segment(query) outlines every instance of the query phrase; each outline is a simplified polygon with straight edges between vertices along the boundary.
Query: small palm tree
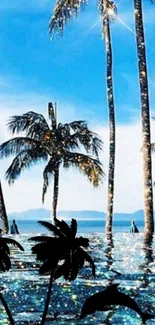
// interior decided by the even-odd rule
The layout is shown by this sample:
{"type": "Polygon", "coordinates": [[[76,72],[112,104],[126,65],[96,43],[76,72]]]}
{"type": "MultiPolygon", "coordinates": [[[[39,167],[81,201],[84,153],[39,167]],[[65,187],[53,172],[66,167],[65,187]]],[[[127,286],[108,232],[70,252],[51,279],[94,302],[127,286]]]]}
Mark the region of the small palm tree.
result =
{"type": "Polygon", "coordinates": [[[42,325],[45,323],[47,313],[50,300],[52,284],[54,280],[63,276],[67,280],[71,281],[76,279],[79,271],[84,265],[85,261],[89,263],[92,269],[93,276],[95,276],[95,266],[93,261],[89,254],[83,249],[89,246],[89,239],[82,237],[76,237],[77,229],[77,222],[73,218],[69,227],[66,222],[56,219],[55,225],[48,222],[42,221],[38,222],[46,228],[56,236],[41,236],[33,237],[28,239],[39,243],[32,247],[32,253],[36,255],[37,260],[42,261],[43,263],[39,271],[40,274],[50,274],[50,278],[48,290],[47,297],[43,314],[41,324],[42,325]]]}
{"type": "Polygon", "coordinates": [[[0,181],[0,218],[2,219],[2,223],[3,233],[7,234],[9,230],[8,218],[7,216],[5,204],[2,190],[1,179],[0,181]]]}
{"type": "MultiPolygon", "coordinates": [[[[22,251],[24,251],[24,249],[18,242],[13,239],[4,237],[0,237],[0,271],[3,272],[7,271],[11,268],[10,251],[9,245],[12,245],[18,248],[22,251]]],[[[14,320],[12,316],[11,312],[8,306],[6,301],[3,296],[1,292],[0,293],[0,299],[5,309],[9,319],[11,325],[14,325],[14,320]]]]}
{"type": "Polygon", "coordinates": [[[45,195],[51,179],[53,177],[54,181],[53,200],[53,220],[57,219],[56,216],[59,188],[59,174],[61,166],[67,169],[72,166],[76,168],[85,175],[94,186],[98,186],[101,182],[104,174],[100,163],[98,157],[99,152],[102,148],[102,142],[96,134],[88,129],[87,123],[84,121],[75,121],[63,124],[57,122],[57,115],[53,105],[49,103],[48,115],[50,122],[50,126],[43,115],[33,112],[29,112],[19,116],[13,116],[8,123],[8,127],[12,134],[24,132],[24,136],[16,137],[4,143],[0,146],[0,158],[8,157],[11,155],[16,155],[6,173],[6,177],[9,183],[12,184],[26,168],[29,168],[39,161],[44,161],[47,163],[43,173],[43,184],[42,201],[44,202],[45,195]],[[77,152],[80,148],[84,149],[88,155],[77,152]],[[93,159],[91,155],[96,156],[93,159]]]}

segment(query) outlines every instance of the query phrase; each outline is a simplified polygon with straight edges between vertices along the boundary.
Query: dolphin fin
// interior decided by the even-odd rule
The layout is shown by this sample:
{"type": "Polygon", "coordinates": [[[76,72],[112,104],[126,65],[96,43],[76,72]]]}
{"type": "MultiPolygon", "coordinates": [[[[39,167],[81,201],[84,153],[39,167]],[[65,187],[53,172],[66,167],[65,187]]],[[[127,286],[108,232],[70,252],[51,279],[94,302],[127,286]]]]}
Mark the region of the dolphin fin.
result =
{"type": "Polygon", "coordinates": [[[142,318],[143,325],[144,324],[146,324],[146,321],[152,318],[155,318],[155,315],[154,315],[147,313],[143,313],[142,318]]]}

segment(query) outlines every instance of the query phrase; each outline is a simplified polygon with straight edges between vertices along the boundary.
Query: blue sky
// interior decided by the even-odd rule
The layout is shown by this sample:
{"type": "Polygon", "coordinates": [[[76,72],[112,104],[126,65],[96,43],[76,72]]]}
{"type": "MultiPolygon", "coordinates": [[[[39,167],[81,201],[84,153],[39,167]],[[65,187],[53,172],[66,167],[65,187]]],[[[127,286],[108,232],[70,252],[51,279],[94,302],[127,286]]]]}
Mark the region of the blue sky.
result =
{"type": "MultiPolygon", "coordinates": [[[[0,132],[1,142],[9,137],[3,124],[11,114],[19,114],[29,110],[38,110],[46,115],[47,101],[57,101],[59,109],[59,116],[61,120],[86,119],[95,130],[99,130],[105,144],[103,158],[103,162],[107,171],[108,141],[105,66],[105,50],[104,41],[101,36],[101,26],[96,1],[91,2],[79,13],[78,18],[73,19],[66,26],[63,37],[56,38],[51,42],[48,33],[48,22],[54,7],[54,2],[49,0],[32,0],[28,3],[24,0],[2,0],[0,6],[0,100],[1,128],[0,132]]],[[[114,71],[114,80],[117,124],[123,138],[127,142],[126,149],[130,157],[134,156],[134,151],[130,153],[128,146],[132,146],[127,139],[131,139],[134,128],[140,132],[139,122],[140,110],[138,78],[132,1],[128,0],[118,1],[118,19],[111,25],[113,49],[114,71]]],[[[155,6],[149,1],[144,1],[145,25],[147,48],[151,108],[154,112],[155,100],[155,55],[154,40],[155,6]]],[[[37,182],[41,181],[40,172],[40,166],[31,172],[27,172],[12,190],[4,182],[5,194],[9,211],[22,210],[22,204],[24,208],[40,206],[40,194],[39,190],[36,198],[25,203],[23,198],[21,206],[16,207],[14,198],[17,194],[22,181],[31,182],[35,190],[37,186],[37,182]]],[[[88,184],[87,191],[87,199],[80,204],[81,198],[75,188],[74,206],[70,208],[95,208],[99,210],[106,209],[106,184],[103,190],[103,202],[101,203],[102,189],[95,193],[88,184]],[[93,204],[88,206],[88,202],[93,200],[93,204]],[[78,195],[78,203],[75,201],[78,195]]],[[[116,211],[128,211],[143,207],[141,175],[137,184],[140,190],[140,195],[135,205],[131,198],[121,207],[121,191],[126,189],[128,198],[130,195],[128,185],[117,184],[117,193],[116,211]]],[[[83,187],[86,181],[77,176],[76,183],[83,187]]],[[[62,192],[62,200],[60,197],[60,208],[67,208],[62,192]]],[[[6,162],[0,162],[2,178],[6,167],[6,162]]],[[[51,198],[49,197],[45,206],[49,207],[51,198]]],[[[65,175],[63,175],[62,181],[65,190],[65,175]]],[[[122,139],[118,138],[118,144],[121,148],[122,139]]],[[[134,148],[139,148],[141,144],[138,141],[134,148]]],[[[71,180],[75,177],[71,171],[70,176],[71,180]]],[[[28,192],[28,183],[27,192],[22,193],[24,198],[28,192]]],[[[122,168],[118,166],[118,175],[122,168]]],[[[136,168],[132,172],[136,174],[136,168]]],[[[136,138],[139,139],[139,132],[136,138]]]]}

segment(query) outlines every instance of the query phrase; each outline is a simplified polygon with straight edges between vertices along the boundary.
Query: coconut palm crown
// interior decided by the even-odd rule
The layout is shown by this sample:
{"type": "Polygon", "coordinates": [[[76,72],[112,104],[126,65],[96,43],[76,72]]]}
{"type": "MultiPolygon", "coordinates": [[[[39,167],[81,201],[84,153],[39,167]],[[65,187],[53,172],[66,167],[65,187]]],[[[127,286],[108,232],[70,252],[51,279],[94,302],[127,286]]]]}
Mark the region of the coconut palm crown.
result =
{"type": "Polygon", "coordinates": [[[71,281],[75,279],[79,271],[84,265],[85,261],[89,263],[92,269],[93,276],[95,276],[95,266],[93,261],[90,255],[82,248],[88,248],[89,244],[89,239],[82,237],[76,237],[77,231],[77,223],[75,219],[72,219],[70,227],[65,221],[56,219],[55,225],[49,222],[43,221],[39,221],[40,224],[48,229],[53,236],[40,236],[32,237],[28,240],[32,241],[37,242],[32,248],[32,253],[36,255],[37,260],[43,262],[39,270],[39,274],[45,274],[51,272],[54,268],[54,280],[62,276],[67,280],[71,281]],[[64,262],[62,263],[59,266],[59,262],[64,262]]]}
{"type": "Polygon", "coordinates": [[[50,274],[50,278],[45,306],[42,318],[41,325],[45,324],[46,317],[47,315],[53,281],[54,280],[63,276],[67,280],[71,281],[76,279],[79,271],[83,267],[85,262],[89,263],[91,267],[93,276],[95,276],[95,266],[93,261],[91,257],[83,248],[87,248],[89,245],[89,239],[82,237],[76,237],[77,231],[77,223],[75,219],[72,219],[70,227],[66,222],[55,219],[55,226],[51,223],[44,221],[39,221],[39,223],[48,229],[55,236],[38,236],[30,238],[30,240],[38,243],[32,247],[32,253],[36,254],[36,258],[43,263],[40,268],[39,271],[40,274],[50,274]]]}
{"type": "MultiPolygon", "coordinates": [[[[52,38],[53,38],[55,34],[58,35],[63,33],[66,24],[73,16],[77,16],[77,15],[81,8],[82,8],[86,5],[88,1],[86,0],[57,0],[55,8],[50,20],[49,28],[49,32],[52,38]]],[[[115,14],[117,13],[117,9],[113,1],[111,0],[98,0],[98,5],[99,11],[101,15],[101,19],[103,22],[105,15],[106,15],[111,22],[115,19],[115,14]]]]}
{"type": "Polygon", "coordinates": [[[43,171],[43,180],[42,201],[44,202],[45,195],[51,179],[53,177],[54,181],[53,202],[53,219],[55,219],[57,206],[59,185],[59,171],[61,166],[67,169],[72,166],[76,168],[85,175],[94,186],[98,186],[102,181],[104,175],[101,164],[98,158],[99,153],[102,147],[102,142],[96,134],[88,129],[87,123],[84,121],[75,121],[63,124],[57,122],[57,118],[56,109],[51,102],[49,103],[48,114],[50,125],[42,114],[30,111],[22,115],[11,117],[8,123],[8,128],[12,135],[21,134],[0,145],[0,158],[5,158],[15,154],[15,157],[6,172],[6,178],[11,185],[25,169],[29,168],[40,161],[44,161],[46,165],[43,171]],[[81,147],[89,154],[87,155],[79,152],[81,147]],[[91,158],[93,154],[96,158],[91,158]]]}

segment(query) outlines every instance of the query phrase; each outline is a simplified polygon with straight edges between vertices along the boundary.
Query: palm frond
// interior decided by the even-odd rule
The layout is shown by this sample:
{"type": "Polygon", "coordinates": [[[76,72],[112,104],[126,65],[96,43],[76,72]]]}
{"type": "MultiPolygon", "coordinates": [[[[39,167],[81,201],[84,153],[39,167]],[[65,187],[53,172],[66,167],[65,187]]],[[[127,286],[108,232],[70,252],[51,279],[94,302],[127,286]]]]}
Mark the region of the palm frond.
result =
{"type": "Polygon", "coordinates": [[[76,278],[78,274],[80,264],[79,266],[79,262],[78,257],[79,257],[77,252],[72,255],[72,256],[71,271],[70,269],[69,279],[67,280],[72,281],[74,281],[76,278]]]}
{"type": "MultiPolygon", "coordinates": [[[[36,244],[31,248],[32,252],[32,254],[35,254],[36,255],[36,259],[39,261],[44,261],[51,256],[51,245],[48,244],[50,243],[45,242],[47,243],[43,243],[41,242],[37,244],[36,244]]],[[[30,239],[31,241],[31,238],[30,239]]]]}
{"type": "Polygon", "coordinates": [[[5,270],[6,272],[5,267],[3,263],[1,259],[0,262],[0,270],[1,272],[5,272],[5,270]]]}
{"type": "Polygon", "coordinates": [[[11,117],[8,122],[8,128],[12,135],[13,134],[23,132],[27,132],[30,136],[32,131],[33,134],[34,130],[33,127],[37,125],[38,129],[38,131],[42,131],[42,132],[50,130],[47,122],[43,115],[32,111],[30,111],[22,115],[14,116],[11,117]]]}
{"type": "Polygon", "coordinates": [[[57,134],[58,138],[62,138],[61,139],[63,146],[63,148],[69,150],[79,149],[79,141],[77,136],[74,135],[76,134],[72,132],[69,126],[69,124],[63,124],[59,123],[58,126],[57,130],[57,134]],[[60,135],[59,137],[58,135],[59,133],[60,135]]]}
{"type": "Polygon", "coordinates": [[[92,132],[86,128],[87,129],[85,129],[78,131],[71,135],[68,142],[72,144],[73,142],[75,149],[76,147],[79,148],[80,146],[81,145],[86,151],[86,152],[94,155],[98,158],[100,150],[101,152],[102,150],[103,144],[102,140],[98,137],[96,133],[92,132]]]}
{"type": "Polygon", "coordinates": [[[12,139],[11,139],[5,142],[0,145],[0,158],[6,158],[10,156],[11,155],[16,155],[20,153],[20,152],[24,150],[35,149],[40,150],[41,146],[41,144],[40,142],[30,138],[31,137],[17,137],[12,139]]]}
{"type": "Polygon", "coordinates": [[[44,130],[41,125],[36,123],[29,127],[29,130],[28,130],[26,135],[29,137],[38,141],[41,141],[42,143],[42,138],[43,140],[46,136],[46,133],[47,135],[50,131],[50,129],[44,130]]]}
{"type": "Polygon", "coordinates": [[[69,280],[70,282],[70,276],[72,267],[70,258],[68,255],[65,259],[65,260],[64,264],[60,265],[58,269],[56,271],[56,275],[58,279],[58,273],[60,278],[60,272],[63,272],[62,275],[66,281],[69,280]]]}
{"type": "Polygon", "coordinates": [[[49,259],[45,261],[42,265],[39,270],[39,273],[43,275],[44,274],[48,273],[52,271],[52,269],[55,269],[57,264],[57,259],[53,260],[49,259]]]}
{"type": "Polygon", "coordinates": [[[63,276],[66,278],[67,275],[69,271],[68,264],[66,263],[61,264],[63,265],[58,265],[56,269],[54,274],[54,278],[55,280],[63,276]]]}
{"type": "Polygon", "coordinates": [[[75,150],[80,149],[80,142],[77,136],[78,135],[73,134],[73,135],[66,136],[64,139],[64,146],[65,150],[75,150]]]}
{"type": "Polygon", "coordinates": [[[55,219],[55,224],[57,228],[59,228],[62,233],[66,236],[70,236],[71,232],[70,233],[70,228],[66,222],[62,220],[55,219]]]}
{"type": "Polygon", "coordinates": [[[52,37],[56,33],[61,35],[63,32],[65,26],[68,21],[68,20],[72,18],[72,16],[77,16],[79,9],[84,6],[87,2],[86,0],[58,0],[55,7],[54,12],[50,20],[49,28],[49,32],[52,37]]]}
{"type": "Polygon", "coordinates": [[[111,21],[113,22],[116,18],[117,12],[117,6],[116,6],[114,1],[113,0],[109,0],[105,1],[104,0],[100,0],[99,3],[99,8],[101,15],[101,19],[104,21],[102,22],[106,21],[107,18],[111,21]]]}
{"type": "Polygon", "coordinates": [[[102,149],[103,143],[102,141],[97,134],[88,129],[87,123],[84,121],[77,121],[63,124],[59,123],[58,125],[57,132],[57,137],[63,145],[64,150],[71,150],[80,149],[80,147],[83,147],[86,151],[86,152],[94,155],[98,158],[99,153],[102,149]]]}
{"type": "Polygon", "coordinates": [[[28,239],[28,241],[41,242],[42,243],[46,242],[46,243],[50,241],[51,243],[51,240],[55,240],[55,238],[50,236],[34,236],[36,237],[32,237],[28,239]]]}
{"type": "Polygon", "coordinates": [[[1,248],[9,255],[10,255],[10,251],[9,247],[6,243],[4,239],[6,237],[1,237],[0,240],[0,248],[1,248]]]}
{"type": "Polygon", "coordinates": [[[74,251],[71,255],[71,259],[70,257],[70,253],[68,257],[66,257],[65,261],[62,265],[58,265],[55,272],[54,277],[56,279],[60,278],[62,276],[67,280],[71,281],[75,280],[78,274],[79,268],[82,268],[82,266],[84,263],[84,261],[82,265],[81,260],[79,264],[79,255],[78,253],[74,251]]]}
{"type": "Polygon", "coordinates": [[[8,271],[10,269],[11,265],[10,257],[8,255],[4,250],[0,250],[0,259],[2,264],[0,268],[2,272],[3,271],[4,273],[4,271],[8,271]]]}
{"type": "Polygon", "coordinates": [[[63,256],[64,248],[60,243],[60,242],[59,238],[53,238],[55,237],[51,238],[51,241],[45,242],[40,242],[36,244],[32,247],[32,253],[35,254],[38,261],[44,261],[48,259],[53,259],[54,261],[56,257],[58,257],[63,256]]]}
{"type": "Polygon", "coordinates": [[[11,238],[9,238],[3,237],[3,239],[5,242],[6,243],[14,246],[18,248],[22,251],[24,251],[24,249],[22,245],[15,240],[11,238]]]}
{"type": "Polygon", "coordinates": [[[48,155],[47,152],[40,147],[37,148],[32,150],[30,149],[21,151],[13,160],[6,172],[6,179],[7,179],[9,184],[13,184],[16,179],[20,176],[21,172],[28,168],[29,168],[39,161],[44,160],[42,161],[46,161],[48,159],[48,155]]]}
{"type": "Polygon", "coordinates": [[[76,243],[77,246],[81,246],[87,248],[89,245],[89,239],[87,238],[85,238],[81,236],[82,237],[78,237],[75,239],[76,243]]]}
{"type": "Polygon", "coordinates": [[[96,156],[98,159],[99,153],[99,152],[103,150],[103,142],[94,132],[92,136],[91,148],[92,154],[96,156]]]}
{"type": "Polygon", "coordinates": [[[55,235],[60,237],[64,237],[64,235],[62,233],[56,226],[49,222],[45,221],[39,221],[37,222],[46,228],[50,231],[54,233],[55,235]]]}
{"type": "Polygon", "coordinates": [[[80,248],[78,248],[79,253],[90,265],[92,269],[92,273],[95,278],[95,265],[92,258],[91,257],[87,252],[80,248]]]}
{"type": "Polygon", "coordinates": [[[87,123],[85,120],[76,120],[78,121],[74,121],[69,123],[64,124],[67,126],[75,132],[81,132],[83,130],[88,128],[87,123]]]}
{"type": "Polygon", "coordinates": [[[71,166],[75,167],[81,172],[88,177],[88,179],[93,185],[95,187],[99,186],[100,183],[102,183],[104,175],[104,174],[101,163],[96,159],[94,159],[89,156],[83,154],[67,151],[69,152],[66,152],[64,157],[63,160],[63,164],[64,168],[70,168],[71,166]]]}
{"type": "Polygon", "coordinates": [[[36,255],[36,259],[43,263],[39,271],[40,274],[48,274],[52,271],[54,274],[53,278],[54,280],[62,276],[67,280],[71,281],[75,279],[78,275],[78,271],[83,267],[86,260],[90,265],[92,270],[92,274],[95,275],[95,266],[92,259],[80,246],[87,247],[89,243],[89,239],[82,237],[76,238],[77,226],[76,220],[72,219],[70,227],[63,221],[56,220],[56,226],[50,223],[45,221],[39,221],[39,223],[45,227],[51,232],[53,232],[55,236],[52,237],[40,236],[33,237],[28,239],[38,243],[32,247],[32,253],[36,255]]]}

